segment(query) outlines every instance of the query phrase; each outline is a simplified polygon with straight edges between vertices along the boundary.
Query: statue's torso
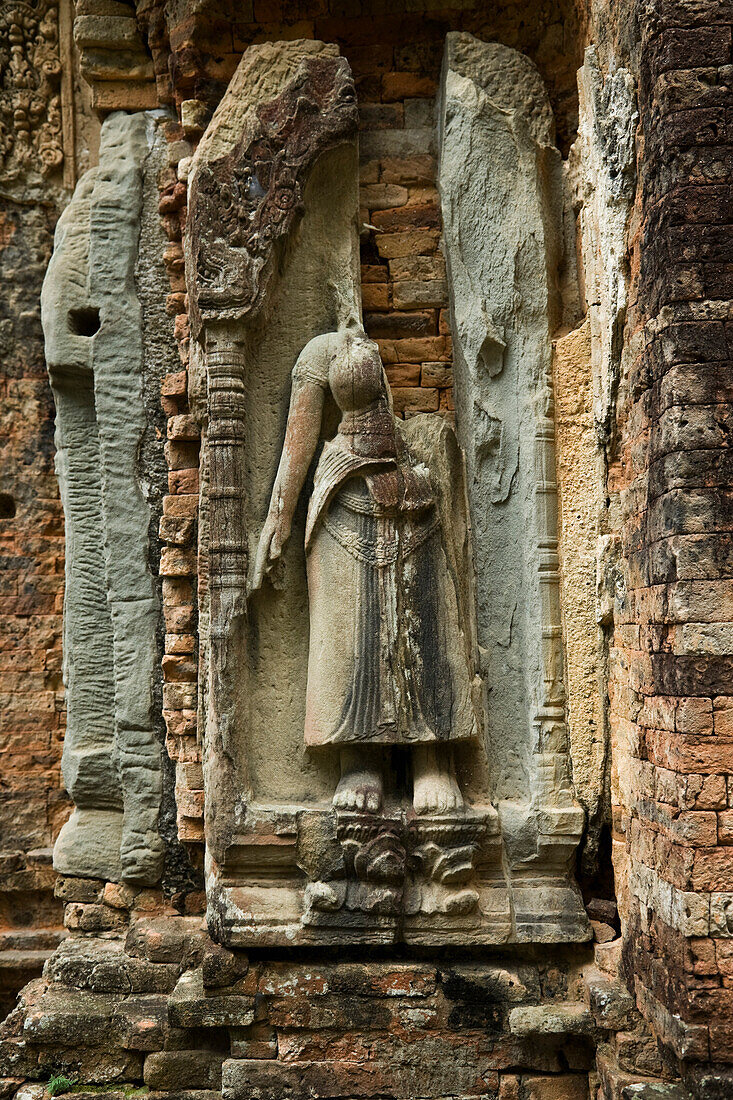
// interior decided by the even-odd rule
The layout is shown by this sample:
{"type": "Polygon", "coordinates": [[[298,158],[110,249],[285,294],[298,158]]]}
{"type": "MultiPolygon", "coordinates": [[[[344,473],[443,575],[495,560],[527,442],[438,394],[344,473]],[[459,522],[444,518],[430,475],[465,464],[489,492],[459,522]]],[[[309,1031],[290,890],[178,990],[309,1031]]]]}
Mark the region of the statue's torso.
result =
{"type": "Polygon", "coordinates": [[[325,443],[316,471],[307,522],[306,541],[308,547],[317,525],[338,496],[342,508],[376,515],[408,518],[432,508],[433,496],[427,468],[413,465],[401,439],[390,405],[386,380],[381,361],[367,341],[355,339],[343,345],[330,361],[328,381],[329,387],[342,414],[336,437],[325,443]]]}

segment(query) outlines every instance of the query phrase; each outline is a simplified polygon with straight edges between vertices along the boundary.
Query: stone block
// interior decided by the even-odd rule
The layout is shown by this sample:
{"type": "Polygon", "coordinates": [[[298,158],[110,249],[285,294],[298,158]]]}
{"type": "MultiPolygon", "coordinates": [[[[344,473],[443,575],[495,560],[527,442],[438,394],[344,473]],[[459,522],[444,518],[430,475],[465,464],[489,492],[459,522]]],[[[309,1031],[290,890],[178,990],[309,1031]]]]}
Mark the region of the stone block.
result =
{"type": "Polygon", "coordinates": [[[140,918],[132,925],[126,939],[125,950],[130,955],[144,958],[153,963],[165,963],[183,965],[194,963],[200,959],[208,940],[204,925],[200,918],[192,917],[169,916],[161,918],[140,918]]]}
{"type": "Polygon", "coordinates": [[[430,309],[410,312],[392,312],[385,314],[366,314],[364,320],[366,329],[372,339],[388,339],[397,340],[431,335],[436,330],[435,315],[430,309]]]}
{"type": "Polygon", "coordinates": [[[521,1090],[517,1095],[522,1097],[522,1100],[589,1100],[588,1083],[588,1078],[586,1074],[560,1074],[549,1076],[539,1076],[523,1075],[520,1079],[520,1086],[521,1090]]]}
{"type": "Polygon", "coordinates": [[[192,1089],[197,1090],[218,1089],[221,1083],[223,1054],[199,1049],[153,1052],[145,1060],[143,1077],[146,1085],[152,1090],[159,1090],[167,1094],[174,1093],[179,1096],[192,1089]]]}
{"type": "Polygon", "coordinates": [[[599,974],[587,978],[590,1009],[597,1027],[618,1031],[631,1029],[638,1018],[634,999],[622,983],[605,978],[599,974]]]}
{"type": "MultiPolygon", "coordinates": [[[[175,1089],[175,1100],[222,1100],[222,1095],[220,1090],[216,1089],[197,1089],[175,1089]]],[[[171,1100],[171,1092],[167,1089],[160,1091],[154,1089],[148,1091],[146,1095],[147,1100],[171,1100]]],[[[125,1100],[129,1100],[129,1093],[125,1096],[125,1100]]]]}
{"type": "Polygon", "coordinates": [[[48,980],[96,993],[163,993],[171,991],[175,986],[180,970],[179,963],[166,964],[154,963],[127,955],[120,941],[97,939],[81,939],[71,938],[63,942],[47,963],[45,973],[48,980]]]}
{"type": "Polygon", "coordinates": [[[360,152],[363,157],[370,158],[391,157],[408,158],[420,155],[435,153],[435,132],[430,128],[385,130],[362,133],[360,140],[360,152]]]}
{"type": "Polygon", "coordinates": [[[438,246],[440,232],[436,229],[406,229],[401,232],[379,232],[375,234],[375,242],[379,255],[389,260],[397,258],[419,255],[428,255],[434,254],[438,246]]]}
{"type": "MultiPolygon", "coordinates": [[[[108,50],[102,47],[85,47],[82,52],[81,63],[82,75],[90,84],[97,81],[117,83],[123,86],[117,90],[122,96],[116,96],[115,100],[124,96],[124,84],[129,81],[137,84],[154,80],[153,63],[143,49],[114,49],[108,50]]],[[[120,109],[119,102],[115,102],[111,108],[120,109]]],[[[140,109],[136,103],[135,109],[140,109]]],[[[144,106],[149,106],[147,101],[144,106]]]]}
{"type": "Polygon", "coordinates": [[[126,1049],[146,1052],[163,1050],[167,1025],[167,998],[163,996],[133,996],[127,998],[114,1009],[114,1021],[120,1037],[121,1045],[126,1049]]]}
{"type": "Polygon", "coordinates": [[[447,304],[448,294],[447,283],[443,280],[428,281],[416,280],[395,282],[393,289],[393,304],[396,309],[417,309],[425,307],[439,307],[447,304]]]}
{"type": "Polygon", "coordinates": [[[54,1045],[49,1048],[41,1047],[38,1051],[38,1058],[35,1074],[47,1079],[54,1075],[62,1075],[77,1081],[77,1088],[81,1084],[107,1086],[121,1082],[136,1082],[142,1080],[142,1053],[102,1047],[87,1047],[76,1044],[66,1048],[54,1045]]]}
{"type": "Polygon", "coordinates": [[[267,1025],[255,1025],[248,1028],[230,1028],[231,1057],[245,1059],[273,1059],[278,1057],[278,1041],[275,1029],[267,1025]]]}
{"type": "Polygon", "coordinates": [[[523,1006],[512,1009],[509,1014],[509,1027],[512,1034],[520,1036],[563,1035],[591,1035],[593,1031],[593,1018],[590,1011],[584,1004],[563,1003],[532,1006],[523,1006]]]}
{"type": "Polygon", "coordinates": [[[436,411],[439,405],[439,398],[437,390],[419,387],[402,387],[394,386],[392,392],[395,413],[414,412],[427,412],[436,411]]]}
{"type": "Polygon", "coordinates": [[[204,989],[215,989],[232,985],[247,974],[249,967],[249,962],[246,955],[229,951],[217,944],[212,943],[206,947],[202,961],[202,981],[204,989]]]}
{"type": "Polygon", "coordinates": [[[681,1018],[679,1014],[670,1012],[663,1004],[654,997],[637,976],[635,982],[637,1003],[642,1014],[665,1045],[669,1046],[678,1058],[694,1060],[706,1060],[709,1048],[709,1032],[706,1026],[690,1023],[681,1018]]]}
{"type": "Polygon", "coordinates": [[[362,288],[362,302],[365,310],[387,310],[389,307],[389,289],[386,283],[365,283],[362,288]]]}
{"type": "Polygon", "coordinates": [[[114,1045],[118,1035],[112,1021],[115,1005],[114,997],[93,994],[87,991],[78,991],[69,987],[52,986],[32,1003],[27,1005],[23,1025],[23,1035],[26,1041],[34,1045],[69,1047],[77,1046],[92,1047],[108,1044],[114,1045]]]}
{"type": "Polygon", "coordinates": [[[56,880],[54,888],[54,896],[63,901],[72,901],[84,903],[95,903],[101,901],[105,884],[103,879],[82,878],[65,875],[59,875],[56,880]]]}
{"type": "Polygon", "coordinates": [[[411,72],[390,72],[383,75],[382,86],[382,95],[385,101],[433,97],[437,89],[436,81],[431,77],[411,72]]]}
{"type": "Polygon", "coordinates": [[[127,914],[104,905],[71,902],[66,906],[64,914],[64,926],[69,929],[85,932],[100,932],[121,929],[127,925],[127,914]]]}
{"type": "Polygon", "coordinates": [[[447,1052],[440,1043],[428,1041],[408,1045],[410,1053],[385,1065],[363,1064],[341,1060],[326,1062],[306,1061],[286,1063],[262,1059],[237,1060],[231,1059],[224,1062],[222,1073],[222,1100],[273,1100],[308,1095],[323,1098],[384,1097],[391,1098],[418,1096],[430,1100],[451,1096],[491,1095],[498,1091],[498,1073],[490,1070],[484,1062],[468,1053],[460,1060],[446,1056],[447,1052]],[[443,1056],[442,1060],[435,1058],[433,1051],[437,1048],[443,1056]]]}
{"type": "Polygon", "coordinates": [[[430,184],[434,182],[436,173],[436,161],[434,156],[424,154],[410,157],[381,157],[381,166],[382,178],[384,182],[408,185],[413,184],[430,184]]]}
{"type": "Polygon", "coordinates": [[[211,110],[208,104],[200,100],[194,99],[186,99],[181,102],[181,124],[185,134],[201,134],[206,128],[211,116],[211,110]]]}
{"type": "Polygon", "coordinates": [[[113,50],[138,50],[142,53],[142,44],[135,19],[129,16],[93,14],[95,15],[78,15],[74,21],[74,39],[78,47],[84,50],[90,47],[96,47],[113,50]]]}
{"type": "Polygon", "coordinates": [[[170,1023],[176,1026],[187,1028],[211,1028],[231,1026],[244,1027],[254,1023],[254,994],[235,993],[230,985],[226,991],[205,991],[202,970],[198,969],[183,974],[170,998],[168,1009],[170,1023]]]}
{"type": "Polygon", "coordinates": [[[407,202],[408,192],[405,187],[397,184],[381,183],[361,185],[359,193],[361,204],[370,211],[388,210],[388,209],[402,206],[407,202]]]}

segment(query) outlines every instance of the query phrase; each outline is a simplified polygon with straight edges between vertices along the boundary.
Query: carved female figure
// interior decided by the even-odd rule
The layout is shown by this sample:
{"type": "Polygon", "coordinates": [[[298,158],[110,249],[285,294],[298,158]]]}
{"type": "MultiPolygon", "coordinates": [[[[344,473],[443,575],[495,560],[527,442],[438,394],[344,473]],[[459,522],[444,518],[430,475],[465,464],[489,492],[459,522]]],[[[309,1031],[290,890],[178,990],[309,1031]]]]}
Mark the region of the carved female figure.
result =
{"type": "Polygon", "coordinates": [[[358,330],[319,335],[305,346],[294,367],[289,414],[283,450],[255,562],[253,588],[258,588],[276,565],[289,538],[294,511],[320,439],[325,398],[329,389],[342,415],[336,436],[325,443],[317,465],[307,516],[305,537],[310,615],[310,632],[305,738],[310,747],[332,746],[340,751],[341,777],[333,800],[337,808],[377,813],[384,798],[380,746],[406,746],[412,748],[413,802],[417,813],[449,813],[464,805],[453,767],[452,744],[476,736],[477,728],[465,643],[458,619],[458,607],[443,548],[440,519],[428,468],[413,458],[393,414],[388,386],[377,346],[358,330]]]}

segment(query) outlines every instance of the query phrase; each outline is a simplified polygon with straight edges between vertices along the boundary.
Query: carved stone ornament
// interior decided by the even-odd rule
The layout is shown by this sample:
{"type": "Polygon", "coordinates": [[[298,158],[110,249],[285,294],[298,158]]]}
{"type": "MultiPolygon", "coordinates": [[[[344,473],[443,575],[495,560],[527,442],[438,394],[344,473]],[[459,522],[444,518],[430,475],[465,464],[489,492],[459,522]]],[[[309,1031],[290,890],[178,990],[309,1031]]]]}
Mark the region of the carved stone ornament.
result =
{"type": "Polygon", "coordinates": [[[195,271],[191,301],[192,331],[198,336],[202,319],[243,318],[260,308],[268,289],[278,243],[284,241],[303,212],[303,182],[320,155],[352,133],[358,120],[354,87],[346,60],[338,56],[304,56],[292,81],[274,98],[257,106],[249,126],[230,152],[220,159],[204,163],[193,178],[190,199],[198,214],[191,223],[190,255],[195,271]]]}
{"type": "Polygon", "coordinates": [[[0,3],[0,181],[5,184],[40,176],[44,179],[59,169],[64,160],[60,87],[62,69],[59,53],[58,7],[48,0],[27,3],[21,0],[0,3]]]}

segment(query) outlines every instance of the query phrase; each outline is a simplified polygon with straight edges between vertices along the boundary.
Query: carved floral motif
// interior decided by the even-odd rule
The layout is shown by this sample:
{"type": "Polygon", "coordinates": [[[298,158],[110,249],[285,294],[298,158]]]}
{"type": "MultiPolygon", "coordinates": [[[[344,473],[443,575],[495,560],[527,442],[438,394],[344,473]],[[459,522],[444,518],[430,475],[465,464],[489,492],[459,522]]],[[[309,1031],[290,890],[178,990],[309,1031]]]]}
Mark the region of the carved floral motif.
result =
{"type": "Polygon", "coordinates": [[[36,4],[12,0],[0,6],[0,177],[9,180],[38,173],[46,177],[59,168],[63,161],[61,104],[59,90],[61,71],[58,42],[58,8],[44,0],[37,0],[36,4]]]}

